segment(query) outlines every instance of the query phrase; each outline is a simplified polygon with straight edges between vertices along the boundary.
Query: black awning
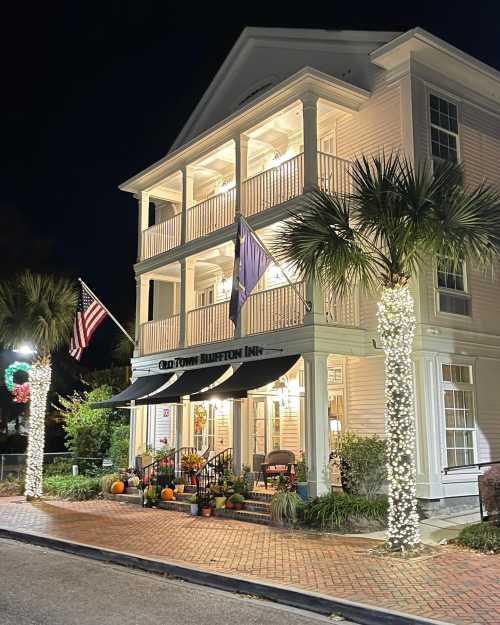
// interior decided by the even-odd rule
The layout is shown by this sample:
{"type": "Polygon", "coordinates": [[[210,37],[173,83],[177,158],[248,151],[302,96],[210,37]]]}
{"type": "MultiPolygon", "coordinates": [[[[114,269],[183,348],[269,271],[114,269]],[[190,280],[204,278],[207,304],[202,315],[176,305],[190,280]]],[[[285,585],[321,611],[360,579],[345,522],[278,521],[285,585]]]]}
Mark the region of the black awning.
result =
{"type": "Polygon", "coordinates": [[[219,378],[228,370],[229,365],[220,365],[217,366],[188,370],[183,373],[173,384],[154,395],[149,398],[140,399],[135,405],[157,404],[166,403],[180,403],[182,397],[193,393],[198,392],[214,383],[219,378]]]}
{"type": "Polygon", "coordinates": [[[191,401],[200,401],[214,399],[235,399],[247,397],[247,391],[259,388],[277,380],[289,370],[299,359],[300,355],[289,356],[273,358],[243,363],[235,372],[232,376],[219,385],[207,391],[195,394],[190,396],[191,401]]]}
{"type": "Polygon", "coordinates": [[[133,400],[143,398],[152,393],[162,386],[167,383],[169,379],[173,376],[172,372],[139,377],[134,383],[119,393],[104,401],[93,404],[91,408],[112,408],[126,404],[133,400]]]}

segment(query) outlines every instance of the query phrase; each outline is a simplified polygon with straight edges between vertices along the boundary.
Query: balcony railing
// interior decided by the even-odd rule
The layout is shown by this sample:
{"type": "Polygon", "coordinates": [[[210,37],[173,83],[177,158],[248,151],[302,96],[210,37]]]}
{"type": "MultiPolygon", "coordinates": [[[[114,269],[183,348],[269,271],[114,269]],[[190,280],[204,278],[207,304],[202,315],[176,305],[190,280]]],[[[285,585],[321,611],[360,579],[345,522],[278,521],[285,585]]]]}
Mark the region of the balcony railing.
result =
{"type": "Polygon", "coordinates": [[[142,355],[156,353],[171,350],[177,348],[179,344],[179,325],[180,317],[178,314],[165,319],[153,321],[149,321],[141,325],[140,330],[140,349],[142,355]]]}
{"type": "Polygon", "coordinates": [[[351,192],[350,161],[345,160],[326,153],[318,152],[318,186],[325,192],[331,194],[336,193],[343,194],[347,194],[351,192]]]}
{"type": "Polygon", "coordinates": [[[229,319],[229,301],[225,301],[220,303],[198,308],[188,312],[187,319],[187,345],[196,345],[225,340],[231,338],[234,333],[234,326],[229,319]]]}
{"type": "MultiPolygon", "coordinates": [[[[294,289],[289,285],[287,285],[255,293],[249,297],[247,304],[247,334],[257,334],[299,326],[303,324],[305,312],[305,306],[294,289]]],[[[298,292],[304,297],[305,290],[304,283],[300,282],[295,285],[298,292]]]]}
{"type": "Polygon", "coordinates": [[[258,174],[242,183],[242,212],[246,217],[263,211],[269,208],[287,201],[302,194],[304,182],[304,156],[302,153],[277,166],[258,174]]]}
{"type": "Polygon", "coordinates": [[[350,326],[358,326],[358,318],[356,293],[350,294],[339,299],[332,291],[326,291],[324,303],[325,311],[325,319],[327,324],[350,326]]]}
{"type": "Polygon", "coordinates": [[[229,225],[234,222],[236,190],[234,188],[217,195],[188,209],[187,218],[187,239],[192,240],[205,235],[229,225]]]}
{"type": "Polygon", "coordinates": [[[181,215],[180,213],[164,221],[152,226],[142,232],[141,253],[141,261],[150,258],[167,251],[181,244],[181,215]]]}

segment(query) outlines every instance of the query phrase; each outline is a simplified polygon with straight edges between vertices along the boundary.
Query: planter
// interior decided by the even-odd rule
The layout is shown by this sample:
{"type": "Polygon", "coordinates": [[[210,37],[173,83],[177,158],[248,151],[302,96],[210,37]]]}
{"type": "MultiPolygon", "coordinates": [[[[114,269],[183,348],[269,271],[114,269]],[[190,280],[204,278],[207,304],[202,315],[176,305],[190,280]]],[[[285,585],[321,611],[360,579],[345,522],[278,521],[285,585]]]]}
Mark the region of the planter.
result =
{"type": "Polygon", "coordinates": [[[244,505],[243,503],[237,503],[233,504],[235,510],[242,510],[244,505]]]}
{"type": "Polygon", "coordinates": [[[234,505],[229,498],[226,502],[225,507],[229,510],[234,509],[235,506],[234,505]]]}
{"type": "Polygon", "coordinates": [[[145,500],[144,503],[144,507],[148,508],[152,508],[153,506],[153,505],[152,501],[148,500],[145,500]]]}
{"type": "Polygon", "coordinates": [[[215,502],[215,505],[216,509],[223,509],[226,502],[226,497],[222,496],[218,497],[216,497],[214,498],[215,502]]]}
{"type": "MultiPolygon", "coordinates": [[[[190,514],[193,516],[198,516],[199,511],[199,507],[197,503],[193,504],[190,504],[190,514]]],[[[204,516],[206,516],[205,514],[204,516]]]]}
{"type": "Polygon", "coordinates": [[[183,494],[185,489],[185,484],[177,484],[175,487],[175,491],[180,494],[183,494]]]}
{"type": "Polygon", "coordinates": [[[308,499],[308,483],[306,482],[297,482],[296,491],[300,498],[305,501],[308,499]]]}
{"type": "Polygon", "coordinates": [[[196,486],[197,482],[196,484],[196,477],[195,475],[191,475],[190,482],[192,486],[196,486]]]}
{"type": "Polygon", "coordinates": [[[201,509],[201,513],[203,517],[210,517],[212,513],[212,511],[211,507],[204,507],[201,509]]]}

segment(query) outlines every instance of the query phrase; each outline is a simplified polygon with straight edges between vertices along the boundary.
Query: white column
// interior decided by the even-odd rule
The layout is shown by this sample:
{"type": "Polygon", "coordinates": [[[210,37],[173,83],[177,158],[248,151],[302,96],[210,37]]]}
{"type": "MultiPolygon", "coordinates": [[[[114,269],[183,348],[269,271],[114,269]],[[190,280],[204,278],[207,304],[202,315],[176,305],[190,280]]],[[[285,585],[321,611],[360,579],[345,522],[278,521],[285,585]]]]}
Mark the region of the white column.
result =
{"type": "Polygon", "coordinates": [[[149,277],[142,275],[136,276],[136,313],[135,336],[135,343],[134,356],[139,356],[142,351],[142,347],[140,344],[140,326],[148,320],[149,296],[149,277]]]}
{"type": "Polygon", "coordinates": [[[138,258],[137,258],[139,262],[142,258],[143,252],[142,247],[142,243],[143,233],[149,226],[149,194],[146,192],[140,192],[138,196],[138,258]]]}
{"type": "Polygon", "coordinates": [[[194,284],[195,268],[195,264],[196,262],[194,258],[185,258],[180,260],[181,268],[180,308],[180,347],[186,347],[188,343],[188,333],[187,316],[188,312],[194,308],[195,292],[194,284]]]}
{"type": "Polygon", "coordinates": [[[306,457],[309,468],[308,482],[310,496],[318,496],[330,492],[329,459],[328,405],[327,376],[327,365],[328,353],[312,352],[303,354],[305,373],[305,439],[306,457]]]}
{"type": "Polygon", "coordinates": [[[308,92],[301,97],[302,104],[304,153],[304,190],[309,191],[316,187],[318,183],[317,148],[318,143],[317,122],[317,105],[318,97],[308,92]]]}
{"type": "Polygon", "coordinates": [[[130,418],[129,423],[129,467],[135,467],[136,443],[136,429],[137,409],[135,406],[135,402],[131,402],[130,418]]]}
{"type": "Polygon", "coordinates": [[[181,244],[186,243],[188,234],[188,209],[193,206],[194,198],[194,180],[192,168],[186,165],[182,170],[182,205],[181,212],[182,210],[181,221],[181,244]]]}
{"type": "Polygon", "coordinates": [[[306,283],[306,301],[311,304],[312,308],[311,310],[306,312],[304,319],[304,325],[321,324],[325,324],[325,317],[324,294],[320,283],[309,278],[306,283]]]}
{"type": "Polygon", "coordinates": [[[176,433],[175,446],[177,450],[184,446],[184,413],[185,407],[184,409],[184,404],[176,406],[176,423],[175,427],[176,433]]]}
{"type": "Polygon", "coordinates": [[[243,134],[238,134],[235,139],[235,173],[236,195],[236,216],[240,213],[244,213],[242,186],[243,182],[247,179],[248,151],[248,142],[249,140],[247,136],[243,134]]]}
{"type": "Polygon", "coordinates": [[[441,499],[444,495],[442,479],[441,430],[440,426],[441,420],[440,400],[441,394],[439,378],[440,368],[437,355],[432,353],[415,353],[414,360],[415,408],[416,418],[416,458],[417,480],[417,497],[428,499],[441,499]]]}
{"type": "Polygon", "coordinates": [[[242,429],[242,401],[234,401],[232,411],[232,445],[233,467],[236,475],[240,475],[243,461],[242,429]]]}

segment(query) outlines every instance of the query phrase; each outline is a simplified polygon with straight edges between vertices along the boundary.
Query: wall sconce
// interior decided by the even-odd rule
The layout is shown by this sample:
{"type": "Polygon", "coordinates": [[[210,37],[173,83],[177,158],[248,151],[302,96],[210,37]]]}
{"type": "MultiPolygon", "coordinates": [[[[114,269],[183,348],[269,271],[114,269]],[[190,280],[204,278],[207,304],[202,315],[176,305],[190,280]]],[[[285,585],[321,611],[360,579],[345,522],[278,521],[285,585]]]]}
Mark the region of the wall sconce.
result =
{"type": "Polygon", "coordinates": [[[231,280],[224,276],[220,279],[218,286],[219,293],[220,295],[223,299],[227,299],[229,296],[231,292],[231,280]]]}
{"type": "Polygon", "coordinates": [[[236,179],[233,178],[229,179],[222,179],[220,183],[216,186],[216,193],[219,194],[224,193],[230,190],[235,187],[235,180],[236,179]]]}
{"type": "Polygon", "coordinates": [[[341,423],[339,419],[335,418],[330,418],[329,421],[330,430],[332,433],[339,434],[341,431],[341,423]]]}

